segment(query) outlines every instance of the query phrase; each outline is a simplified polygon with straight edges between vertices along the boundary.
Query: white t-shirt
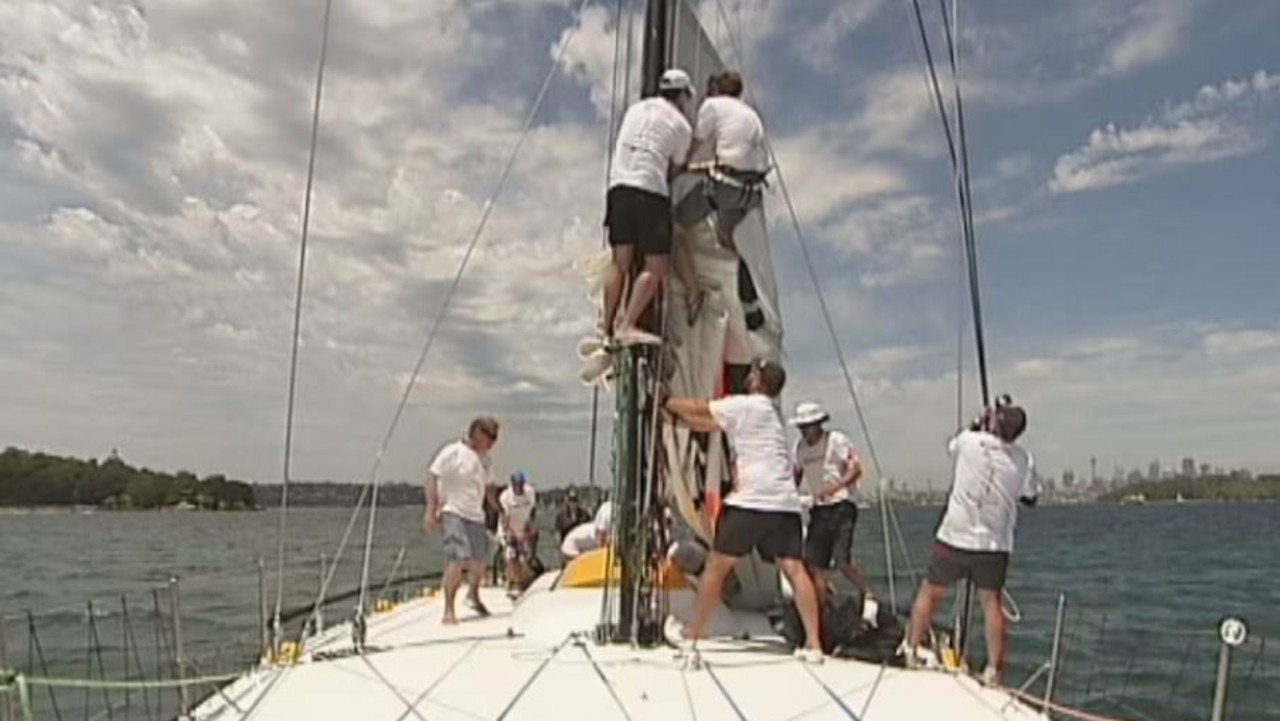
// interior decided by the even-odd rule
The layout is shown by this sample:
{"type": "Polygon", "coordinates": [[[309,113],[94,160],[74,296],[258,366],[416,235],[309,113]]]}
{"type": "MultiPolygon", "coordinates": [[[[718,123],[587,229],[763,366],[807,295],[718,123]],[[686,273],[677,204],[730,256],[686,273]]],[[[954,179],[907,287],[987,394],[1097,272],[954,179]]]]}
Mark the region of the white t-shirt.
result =
{"type": "Polygon", "coordinates": [[[536,507],[536,493],[532,485],[526,482],[523,494],[516,494],[509,485],[499,496],[499,503],[505,516],[509,519],[509,525],[514,532],[521,532],[528,525],[536,507]]]}
{"type": "Polygon", "coordinates": [[[476,452],[463,441],[456,441],[442,448],[430,465],[429,472],[439,479],[439,493],[442,511],[452,513],[465,519],[482,523],[486,520],[483,506],[485,489],[492,481],[489,458],[476,452]]]}
{"type": "Polygon", "coordinates": [[[695,138],[710,149],[716,162],[743,171],[764,171],[768,165],[763,123],[757,112],[741,99],[728,96],[713,96],[704,100],[698,111],[695,138]]]}
{"type": "Polygon", "coordinates": [[[592,522],[599,533],[610,534],[613,517],[613,505],[611,501],[605,501],[599,506],[592,522]]]}
{"type": "Polygon", "coordinates": [[[729,396],[709,402],[710,412],[727,436],[736,457],[736,486],[724,499],[724,504],[754,510],[800,512],[800,500],[794,481],[792,460],[781,413],[770,398],[761,394],[729,396]]]}
{"type": "Polygon", "coordinates": [[[684,163],[692,142],[692,128],[687,118],[671,102],[659,97],[642,99],[628,108],[620,126],[609,176],[609,187],[624,186],[637,188],[664,196],[670,196],[668,178],[671,165],[684,163]]]}
{"type": "Polygon", "coordinates": [[[599,548],[595,523],[588,521],[573,528],[566,536],[561,546],[561,553],[567,558],[575,558],[584,553],[599,548]]]}
{"type": "Polygon", "coordinates": [[[860,497],[856,486],[842,489],[823,500],[817,499],[822,489],[843,479],[846,464],[858,458],[852,443],[849,438],[839,431],[831,430],[824,434],[824,438],[814,445],[808,445],[802,437],[796,444],[795,453],[797,464],[802,470],[802,481],[803,493],[812,497],[814,505],[831,505],[844,501],[857,502],[860,497]]]}
{"type": "Polygon", "coordinates": [[[1039,490],[1032,456],[1016,444],[1006,443],[991,433],[965,430],[949,443],[949,450],[956,458],[953,484],[944,517],[937,533],[937,539],[955,548],[974,551],[1012,551],[1019,497],[1037,497],[1039,490]]]}

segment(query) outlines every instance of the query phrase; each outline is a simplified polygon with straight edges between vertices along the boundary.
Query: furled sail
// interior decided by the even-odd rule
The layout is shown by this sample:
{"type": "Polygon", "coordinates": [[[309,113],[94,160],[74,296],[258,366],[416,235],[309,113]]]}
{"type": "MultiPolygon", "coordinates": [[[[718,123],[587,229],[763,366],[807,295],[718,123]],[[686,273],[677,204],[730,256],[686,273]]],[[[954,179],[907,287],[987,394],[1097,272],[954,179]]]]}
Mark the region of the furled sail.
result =
{"type": "MultiPolygon", "coordinates": [[[[780,359],[783,330],[763,208],[757,207],[736,227],[732,249],[719,245],[713,221],[698,223],[683,240],[691,250],[700,281],[710,292],[694,323],[690,323],[684,289],[676,278],[665,328],[674,366],[668,387],[673,395],[708,397],[723,395],[732,385],[730,376],[740,377],[753,358],[780,359]]],[[[728,479],[729,466],[725,445],[717,434],[692,434],[685,428],[667,427],[664,432],[668,470],[668,487],[681,516],[697,535],[709,542],[718,509],[721,481],[728,479]]],[[[673,2],[668,27],[671,34],[671,66],[686,70],[698,83],[727,67],[687,0],[673,2]]],[[[673,185],[673,201],[678,205],[690,192],[698,192],[698,176],[685,175],[673,185]]],[[[711,149],[704,149],[690,161],[694,164],[711,160],[711,149]]]]}
{"type": "MultiPolygon", "coordinates": [[[[714,216],[694,226],[681,241],[691,250],[699,281],[708,293],[701,310],[690,323],[688,303],[677,295],[687,294],[674,272],[665,330],[672,366],[668,387],[673,395],[716,397],[737,389],[753,359],[780,360],[783,329],[763,206],[760,202],[733,231],[732,247],[724,247],[718,240],[714,216]]],[[[732,465],[729,449],[719,433],[699,434],[673,424],[663,426],[668,494],[679,515],[696,535],[710,544],[719,512],[722,487],[729,484],[732,465]]],[[[669,20],[671,57],[669,65],[683,69],[698,83],[727,68],[687,0],[679,0],[671,5],[672,16],[669,20]]],[[[764,610],[781,601],[777,569],[753,555],[740,559],[727,602],[736,608],[764,610]]],[[[690,193],[702,192],[696,175],[685,175],[673,184],[673,201],[677,206],[690,193]]],[[[711,162],[713,149],[703,148],[690,164],[711,162]]]]}
{"type": "MultiPolygon", "coordinates": [[[[670,286],[663,316],[664,355],[663,374],[671,395],[715,398],[740,388],[753,359],[780,360],[783,328],[762,202],[757,204],[735,228],[731,245],[720,242],[714,213],[678,238],[676,252],[690,251],[701,287],[708,292],[699,312],[691,316],[690,294],[674,271],[668,275],[670,286]]],[[[732,481],[730,451],[721,434],[692,433],[686,427],[663,423],[661,433],[668,500],[691,533],[709,544],[713,537],[723,487],[732,481]]],[[[667,4],[668,66],[682,68],[699,84],[727,67],[688,0],[676,0],[667,4]]],[[[735,607],[765,608],[777,601],[776,570],[754,557],[741,560],[735,607]]],[[[587,384],[607,383],[612,369],[612,356],[598,339],[586,339],[579,345],[578,354],[585,362],[581,376],[587,384]]],[[[579,260],[577,266],[597,294],[609,264],[607,252],[579,260]]],[[[702,192],[699,175],[690,172],[672,183],[672,203],[677,206],[692,193],[702,192]]],[[[689,159],[694,166],[714,160],[712,147],[689,159]]],[[[690,108],[690,122],[696,122],[697,108],[690,108]]]]}

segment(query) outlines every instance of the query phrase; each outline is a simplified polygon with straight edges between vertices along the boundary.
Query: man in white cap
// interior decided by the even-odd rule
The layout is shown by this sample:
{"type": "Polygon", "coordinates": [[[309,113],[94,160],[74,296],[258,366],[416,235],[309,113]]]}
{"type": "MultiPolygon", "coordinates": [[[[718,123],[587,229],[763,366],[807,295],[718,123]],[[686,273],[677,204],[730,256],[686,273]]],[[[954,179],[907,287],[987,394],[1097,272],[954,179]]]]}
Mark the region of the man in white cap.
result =
{"type": "Polygon", "coordinates": [[[873,597],[873,592],[860,568],[853,562],[851,550],[858,509],[859,496],[856,485],[863,471],[860,459],[848,437],[841,431],[823,427],[830,417],[819,403],[808,401],[798,404],[789,423],[799,429],[800,435],[794,450],[797,465],[796,472],[802,495],[808,495],[812,500],[805,543],[805,561],[814,579],[820,602],[830,595],[830,573],[833,566],[841,571],[858,589],[864,600],[873,597]]]}
{"type": "Polygon", "coordinates": [[[692,141],[692,127],[684,111],[693,98],[693,86],[688,74],[679,69],[668,69],[661,77],[657,96],[641,99],[627,109],[620,126],[609,175],[605,222],[613,261],[604,285],[604,334],[612,337],[628,274],[638,254],[644,257],[643,268],[632,284],[629,299],[617,328],[616,338],[623,343],[661,343],[661,338],[637,328],[641,315],[657,295],[668,269],[672,243],[672,212],[670,196],[670,182],[685,164],[692,141]]]}

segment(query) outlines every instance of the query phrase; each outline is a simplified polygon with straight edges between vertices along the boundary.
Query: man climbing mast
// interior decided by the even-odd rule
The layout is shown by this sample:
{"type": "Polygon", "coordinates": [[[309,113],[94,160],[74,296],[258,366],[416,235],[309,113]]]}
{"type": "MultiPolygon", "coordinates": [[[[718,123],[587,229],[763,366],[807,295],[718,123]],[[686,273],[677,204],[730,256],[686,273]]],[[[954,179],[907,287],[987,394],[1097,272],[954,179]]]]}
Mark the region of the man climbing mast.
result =
{"type": "Polygon", "coordinates": [[[610,171],[605,222],[613,257],[604,286],[604,314],[602,332],[606,337],[614,336],[614,324],[623,301],[627,277],[639,254],[643,259],[643,268],[631,284],[630,295],[617,328],[616,338],[624,345],[636,343],[659,344],[662,338],[638,328],[639,318],[658,293],[667,272],[672,243],[672,217],[669,182],[685,164],[692,140],[692,128],[683,110],[693,97],[692,83],[686,72],[671,68],[660,76],[658,96],[641,99],[627,109],[620,126],[610,171]]]}
{"type": "Polygon", "coordinates": [[[761,189],[768,171],[768,161],[763,122],[757,111],[741,99],[744,87],[741,75],[735,70],[725,70],[709,77],[707,85],[707,97],[700,105],[694,131],[689,170],[707,174],[695,189],[682,199],[675,214],[680,234],[687,233],[695,224],[709,219],[714,223],[719,242],[723,247],[734,249],[733,232],[749,213],[760,205],[762,198],[761,189]],[[704,162],[698,162],[704,154],[710,157],[704,162]]]}

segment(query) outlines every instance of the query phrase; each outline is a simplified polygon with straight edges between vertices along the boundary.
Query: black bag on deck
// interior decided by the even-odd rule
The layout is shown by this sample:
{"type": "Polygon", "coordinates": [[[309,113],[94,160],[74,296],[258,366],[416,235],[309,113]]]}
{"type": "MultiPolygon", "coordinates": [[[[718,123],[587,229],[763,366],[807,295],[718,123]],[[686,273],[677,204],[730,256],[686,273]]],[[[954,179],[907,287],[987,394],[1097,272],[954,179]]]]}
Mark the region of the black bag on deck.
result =
{"type": "MultiPolygon", "coordinates": [[[[874,628],[862,620],[862,599],[857,595],[838,594],[831,597],[823,609],[820,621],[821,642],[824,653],[831,656],[856,659],[874,663],[900,664],[897,651],[904,634],[904,629],[900,621],[886,603],[878,607],[874,628]]],[[[775,629],[796,648],[803,645],[805,636],[798,612],[793,602],[785,606],[781,616],[775,623],[775,629]]]]}

